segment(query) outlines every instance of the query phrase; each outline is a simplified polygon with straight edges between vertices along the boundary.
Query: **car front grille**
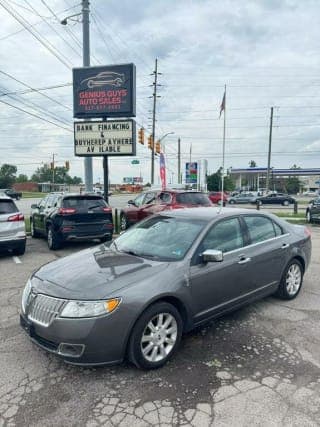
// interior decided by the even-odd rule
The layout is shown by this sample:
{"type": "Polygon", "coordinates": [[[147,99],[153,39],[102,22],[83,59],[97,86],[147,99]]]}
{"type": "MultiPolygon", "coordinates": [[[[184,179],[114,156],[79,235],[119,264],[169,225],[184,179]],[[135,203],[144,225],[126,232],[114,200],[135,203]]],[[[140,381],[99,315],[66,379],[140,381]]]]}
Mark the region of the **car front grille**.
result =
{"type": "Polygon", "coordinates": [[[40,294],[32,294],[28,299],[29,305],[27,309],[27,315],[30,320],[43,326],[48,327],[52,322],[60,313],[67,301],[59,299],[40,294]]]}

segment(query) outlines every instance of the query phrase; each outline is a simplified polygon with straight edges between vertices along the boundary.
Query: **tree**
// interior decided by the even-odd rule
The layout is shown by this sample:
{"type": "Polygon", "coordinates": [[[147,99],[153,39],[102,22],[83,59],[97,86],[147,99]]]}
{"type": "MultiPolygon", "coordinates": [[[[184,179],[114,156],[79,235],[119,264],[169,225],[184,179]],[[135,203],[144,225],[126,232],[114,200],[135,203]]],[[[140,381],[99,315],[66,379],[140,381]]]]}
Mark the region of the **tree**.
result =
{"type": "Polygon", "coordinates": [[[13,165],[7,164],[3,164],[0,169],[0,188],[4,188],[11,187],[12,185],[15,181],[16,177],[17,167],[13,165]]]}
{"type": "Polygon", "coordinates": [[[250,169],[251,168],[257,167],[257,165],[255,161],[254,160],[250,160],[249,165],[250,169]]]}
{"type": "Polygon", "coordinates": [[[19,183],[28,182],[28,180],[29,180],[27,175],[23,174],[19,174],[18,177],[17,177],[15,182],[19,183]]]}
{"type": "Polygon", "coordinates": [[[35,182],[54,182],[58,184],[74,184],[76,185],[82,183],[82,178],[75,176],[72,178],[68,173],[67,168],[63,167],[55,167],[54,172],[54,177],[53,174],[53,170],[49,166],[45,164],[44,166],[38,168],[32,176],[31,180],[35,182]]]}
{"type": "MultiPolygon", "coordinates": [[[[221,182],[222,168],[219,168],[217,172],[213,174],[209,175],[207,175],[207,186],[209,191],[221,191],[221,182]]],[[[229,175],[225,175],[224,180],[224,190],[227,191],[233,191],[235,188],[235,184],[231,177],[229,175]]]]}
{"type": "Polygon", "coordinates": [[[296,177],[288,177],[285,184],[287,193],[290,194],[297,194],[300,190],[301,184],[298,178],[296,177]]]}

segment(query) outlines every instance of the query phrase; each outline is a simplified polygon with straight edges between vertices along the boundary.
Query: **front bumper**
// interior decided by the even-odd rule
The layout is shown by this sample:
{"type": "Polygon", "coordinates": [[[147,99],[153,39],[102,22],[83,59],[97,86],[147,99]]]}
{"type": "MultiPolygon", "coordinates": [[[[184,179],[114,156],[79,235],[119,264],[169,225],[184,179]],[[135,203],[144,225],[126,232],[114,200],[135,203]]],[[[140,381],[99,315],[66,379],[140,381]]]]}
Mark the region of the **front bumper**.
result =
{"type": "Polygon", "coordinates": [[[20,325],[34,343],[43,349],[58,356],[69,363],[88,366],[120,363],[124,359],[127,339],[129,332],[128,324],[122,320],[118,310],[112,314],[100,317],[75,319],[71,318],[55,318],[51,324],[47,327],[41,325],[31,321],[27,318],[25,314],[20,313],[20,325]]]}

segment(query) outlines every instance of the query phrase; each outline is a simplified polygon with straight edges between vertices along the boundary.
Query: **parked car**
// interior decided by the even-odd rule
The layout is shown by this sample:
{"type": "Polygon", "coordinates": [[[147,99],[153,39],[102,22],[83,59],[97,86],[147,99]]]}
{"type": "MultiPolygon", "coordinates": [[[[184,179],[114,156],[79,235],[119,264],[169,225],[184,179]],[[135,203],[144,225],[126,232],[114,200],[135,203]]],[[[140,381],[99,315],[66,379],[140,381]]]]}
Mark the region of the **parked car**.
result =
{"type": "Polygon", "coordinates": [[[0,189],[0,194],[4,194],[14,199],[18,200],[22,197],[22,193],[12,189],[0,189]]]}
{"type": "Polygon", "coordinates": [[[213,206],[207,194],[201,192],[193,191],[173,190],[169,189],[164,191],[158,190],[153,190],[141,193],[133,200],[128,200],[128,206],[122,209],[120,213],[120,227],[123,232],[125,230],[134,224],[149,216],[167,209],[178,209],[186,207],[213,206]]]}
{"type": "MultiPolygon", "coordinates": [[[[221,192],[217,192],[213,191],[214,192],[209,192],[208,196],[212,203],[217,204],[221,204],[221,192]]],[[[228,200],[228,196],[224,191],[223,196],[223,204],[225,205],[228,200]]]]}
{"type": "Polygon", "coordinates": [[[24,217],[15,204],[13,200],[9,197],[5,195],[0,195],[0,249],[6,251],[10,250],[16,255],[23,255],[25,251],[26,243],[26,234],[24,217]]]}
{"type": "Polygon", "coordinates": [[[258,197],[256,199],[253,203],[256,203],[260,205],[267,204],[280,204],[284,206],[287,206],[296,202],[296,200],[292,197],[288,195],[280,193],[271,193],[264,196],[258,197]]]}
{"type": "Polygon", "coordinates": [[[306,210],[306,219],[308,223],[312,223],[315,222],[320,221],[320,197],[318,197],[310,202],[310,203],[306,210]]]}
{"type": "Polygon", "coordinates": [[[170,210],[146,219],[119,236],[110,246],[100,245],[57,260],[43,266],[30,277],[23,292],[20,321],[22,326],[34,342],[44,349],[59,356],[69,363],[89,365],[121,362],[126,357],[139,367],[146,369],[160,367],[173,355],[179,344],[182,334],[213,318],[260,298],[273,294],[288,300],[295,298],[301,289],[304,274],[309,264],[311,253],[310,231],[306,227],[290,224],[273,215],[250,210],[242,209],[208,207],[208,208],[170,210]]]}
{"type": "Polygon", "coordinates": [[[256,196],[252,193],[247,193],[243,192],[229,198],[228,201],[229,204],[241,204],[256,203],[257,196],[256,196]]]}
{"type": "Polygon", "coordinates": [[[112,239],[113,229],[112,210],[105,201],[102,196],[90,194],[52,193],[48,195],[37,204],[31,206],[32,210],[30,218],[31,235],[35,238],[41,235],[47,238],[48,245],[49,249],[55,250],[61,248],[66,241],[75,240],[85,240],[98,239],[102,242],[112,239]]]}

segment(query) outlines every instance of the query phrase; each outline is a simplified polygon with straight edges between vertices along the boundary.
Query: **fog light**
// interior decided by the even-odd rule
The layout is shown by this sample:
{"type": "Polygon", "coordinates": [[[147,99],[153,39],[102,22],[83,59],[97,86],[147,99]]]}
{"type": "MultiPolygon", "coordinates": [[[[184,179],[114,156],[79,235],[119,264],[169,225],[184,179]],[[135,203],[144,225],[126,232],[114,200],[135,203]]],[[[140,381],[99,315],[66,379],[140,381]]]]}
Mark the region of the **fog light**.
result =
{"type": "Polygon", "coordinates": [[[58,354],[63,356],[72,357],[80,357],[83,353],[86,345],[80,344],[60,343],[59,347],[58,348],[58,354]]]}

